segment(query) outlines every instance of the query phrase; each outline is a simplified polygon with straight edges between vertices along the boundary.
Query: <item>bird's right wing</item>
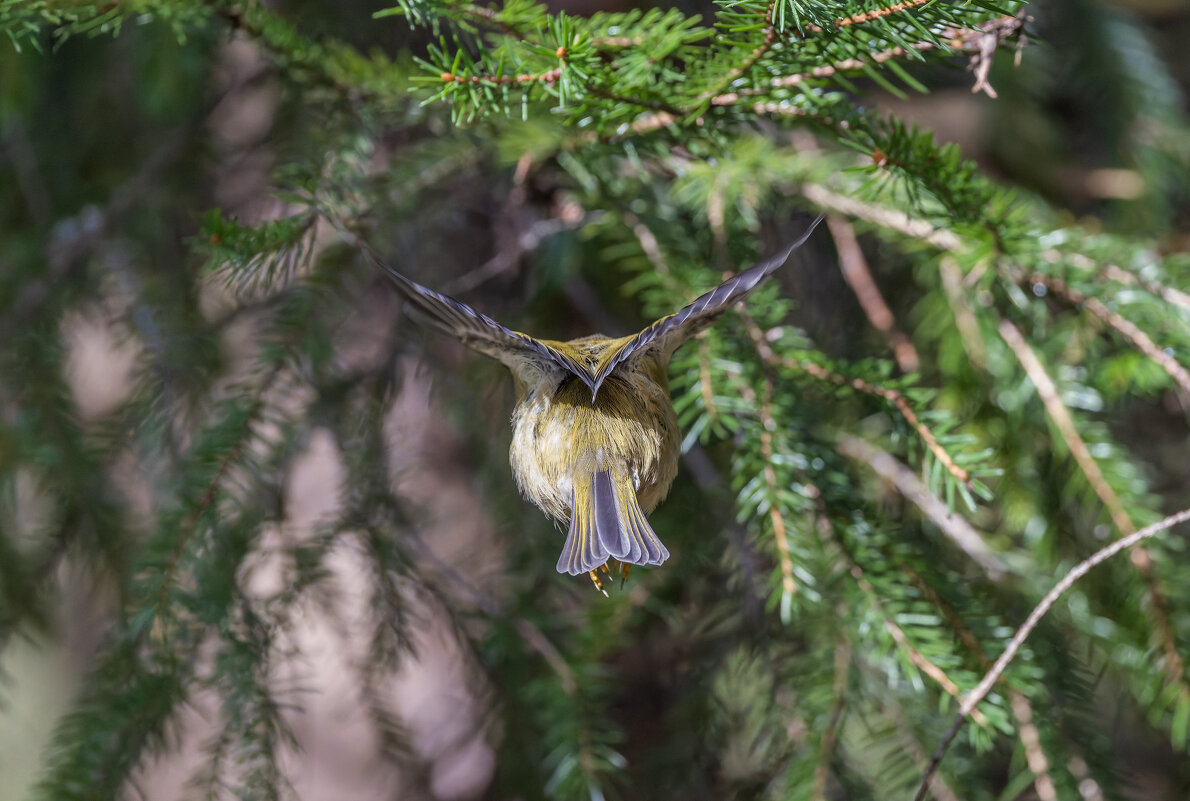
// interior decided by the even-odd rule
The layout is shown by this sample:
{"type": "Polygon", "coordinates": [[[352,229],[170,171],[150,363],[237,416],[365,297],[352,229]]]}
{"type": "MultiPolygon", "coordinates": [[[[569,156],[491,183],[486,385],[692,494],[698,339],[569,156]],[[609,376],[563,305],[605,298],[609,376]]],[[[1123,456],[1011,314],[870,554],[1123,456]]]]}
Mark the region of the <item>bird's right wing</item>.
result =
{"type": "Polygon", "coordinates": [[[823,219],[820,214],[799,238],[788,245],[776,255],[732,277],[714,289],[704,294],[676,313],[657,320],[633,337],[627,338],[616,350],[608,352],[594,374],[593,393],[597,392],[600,385],[619,365],[652,350],[662,352],[666,361],[677,347],[716,321],[734,305],[743,300],[788,259],[792,252],[804,244],[823,219]]]}
{"type": "Polygon", "coordinates": [[[523,368],[527,360],[538,363],[545,362],[589,381],[590,370],[576,362],[560,350],[530,336],[506,327],[458,300],[432,290],[409,279],[383,261],[363,239],[355,238],[357,245],[371,263],[389,276],[412,310],[434,328],[453,337],[474,350],[497,359],[517,373],[523,368]]]}

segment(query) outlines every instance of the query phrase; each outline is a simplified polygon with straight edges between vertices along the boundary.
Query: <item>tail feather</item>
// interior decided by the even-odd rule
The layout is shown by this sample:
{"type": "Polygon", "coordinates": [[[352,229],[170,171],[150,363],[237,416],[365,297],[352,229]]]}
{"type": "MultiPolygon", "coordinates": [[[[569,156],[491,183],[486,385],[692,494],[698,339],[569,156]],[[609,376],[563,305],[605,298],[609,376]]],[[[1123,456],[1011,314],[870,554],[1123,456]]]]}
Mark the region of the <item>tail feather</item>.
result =
{"type": "Polygon", "coordinates": [[[625,471],[615,471],[621,475],[614,476],[611,470],[598,470],[586,481],[576,481],[573,492],[570,528],[557,565],[558,572],[574,575],[595,570],[613,558],[627,564],[646,565],[660,565],[670,554],[648,523],[625,471]]]}

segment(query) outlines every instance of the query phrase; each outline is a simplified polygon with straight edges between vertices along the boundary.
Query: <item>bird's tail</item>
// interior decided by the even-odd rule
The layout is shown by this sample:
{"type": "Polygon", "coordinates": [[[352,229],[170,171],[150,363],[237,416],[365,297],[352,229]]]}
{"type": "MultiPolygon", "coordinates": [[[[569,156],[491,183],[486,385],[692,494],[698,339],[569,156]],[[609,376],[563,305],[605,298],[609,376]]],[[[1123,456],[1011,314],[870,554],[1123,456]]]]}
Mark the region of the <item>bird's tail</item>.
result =
{"type": "Polygon", "coordinates": [[[626,564],[647,565],[661,565],[669,556],[669,552],[651,528],[640,506],[627,470],[622,467],[595,470],[587,479],[575,476],[570,527],[557,566],[558,572],[576,575],[596,570],[613,557],[626,564]]]}

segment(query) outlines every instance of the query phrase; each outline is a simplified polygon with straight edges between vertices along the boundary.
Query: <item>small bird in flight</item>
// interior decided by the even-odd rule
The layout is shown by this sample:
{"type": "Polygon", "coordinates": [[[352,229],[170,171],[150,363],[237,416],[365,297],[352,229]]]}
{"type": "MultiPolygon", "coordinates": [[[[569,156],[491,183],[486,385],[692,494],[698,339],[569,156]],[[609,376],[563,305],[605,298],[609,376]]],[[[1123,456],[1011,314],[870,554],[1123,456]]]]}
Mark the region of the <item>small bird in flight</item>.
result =
{"type": "Polygon", "coordinates": [[[666,496],[677,473],[681,436],[668,388],[667,366],[676,348],[720,318],[732,305],[743,300],[805,242],[822,219],[820,215],[802,236],[771,258],[737,274],[672,315],[661,318],[634,335],[614,339],[598,334],[567,341],[542,340],[507,328],[461,302],[416,283],[384,263],[366,243],[356,240],[368,259],[389,276],[410,307],[434,327],[510,368],[518,398],[512,417],[511,467],[521,493],[550,517],[569,527],[556,570],[573,575],[588,573],[597,588],[603,589],[597,570],[610,573],[609,560],[616,560],[625,578],[631,565],[660,565],[670,556],[646,518],[666,496]]]}

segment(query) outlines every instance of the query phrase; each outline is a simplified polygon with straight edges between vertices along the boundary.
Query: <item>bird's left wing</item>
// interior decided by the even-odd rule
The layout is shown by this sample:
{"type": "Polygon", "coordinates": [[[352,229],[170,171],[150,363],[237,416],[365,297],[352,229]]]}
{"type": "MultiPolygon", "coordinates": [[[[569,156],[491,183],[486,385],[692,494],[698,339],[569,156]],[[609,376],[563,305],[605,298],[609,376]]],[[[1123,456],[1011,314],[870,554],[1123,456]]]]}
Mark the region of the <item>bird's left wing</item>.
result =
{"type": "Polygon", "coordinates": [[[540,340],[506,327],[458,300],[434,291],[411,280],[384,262],[366,242],[356,237],[354,241],[370,262],[389,276],[410,307],[422,318],[440,331],[456,338],[465,345],[502,362],[516,373],[524,367],[526,359],[536,362],[544,361],[580,377],[587,383],[591,380],[590,370],[572,359],[564,353],[540,340]]]}
{"type": "Polygon", "coordinates": [[[805,243],[823,218],[819,216],[800,237],[774,256],[732,277],[713,290],[703,295],[676,313],[657,320],[604,357],[595,373],[592,388],[594,395],[604,380],[616,367],[637,356],[650,351],[663,351],[667,358],[677,347],[713,323],[736,303],[744,299],[789,258],[793,251],[805,243]]]}

